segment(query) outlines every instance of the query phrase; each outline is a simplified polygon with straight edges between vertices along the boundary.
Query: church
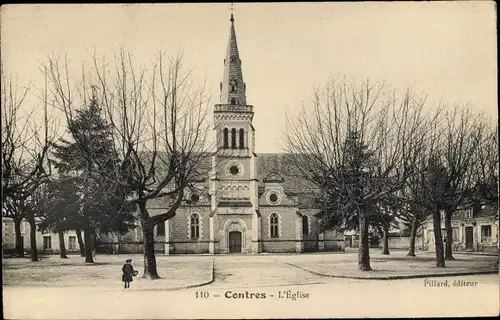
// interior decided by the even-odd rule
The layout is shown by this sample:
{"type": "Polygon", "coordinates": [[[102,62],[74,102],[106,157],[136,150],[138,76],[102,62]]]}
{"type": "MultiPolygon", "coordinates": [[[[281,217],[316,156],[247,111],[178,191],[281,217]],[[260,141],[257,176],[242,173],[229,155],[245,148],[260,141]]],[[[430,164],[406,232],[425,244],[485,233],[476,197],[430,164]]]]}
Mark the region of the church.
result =
{"type": "MultiPolygon", "coordinates": [[[[290,157],[285,154],[260,154],[256,152],[254,127],[252,122],[256,108],[246,102],[246,89],[242,69],[242,62],[238,49],[233,15],[231,14],[229,36],[220,90],[220,103],[214,106],[214,118],[217,149],[205,160],[203,171],[208,173],[206,179],[194,188],[200,192],[186,193],[186,203],[177,210],[173,218],[154,227],[155,251],[160,254],[222,254],[231,253],[254,254],[265,252],[283,252],[300,253],[310,251],[331,251],[344,249],[344,234],[331,231],[321,232],[316,214],[319,210],[315,208],[313,198],[314,186],[295,174],[290,157]]],[[[97,253],[143,253],[143,235],[140,227],[123,235],[109,234],[99,234],[97,253]]],[[[37,231],[37,242],[42,253],[57,253],[59,249],[59,238],[57,234],[37,231]]],[[[13,220],[3,219],[3,250],[11,250],[15,248],[13,220]]],[[[68,253],[76,253],[80,251],[75,231],[71,230],[63,234],[68,253]]],[[[148,209],[151,215],[162,214],[168,206],[162,198],[148,200],[148,209]]],[[[29,248],[29,223],[22,221],[21,235],[24,248],[29,248]]]]}
{"type": "MultiPolygon", "coordinates": [[[[342,250],[344,239],[342,234],[320,232],[318,222],[315,216],[318,210],[314,208],[311,195],[313,190],[312,186],[293,175],[287,166],[286,154],[256,154],[255,137],[255,129],[252,123],[254,112],[259,110],[248,103],[246,97],[247,87],[243,77],[242,64],[238,48],[233,15],[231,13],[229,36],[222,79],[220,86],[220,103],[214,106],[214,118],[217,150],[213,154],[206,183],[198,189],[207,191],[187,195],[190,203],[178,209],[175,216],[164,224],[155,227],[155,248],[158,253],[172,254],[201,253],[215,254],[236,253],[257,254],[263,252],[296,252],[327,250],[342,250]]],[[[160,198],[150,202],[148,210],[153,215],[166,211],[160,198]]],[[[143,241],[139,227],[135,232],[135,241],[143,241]]]]}

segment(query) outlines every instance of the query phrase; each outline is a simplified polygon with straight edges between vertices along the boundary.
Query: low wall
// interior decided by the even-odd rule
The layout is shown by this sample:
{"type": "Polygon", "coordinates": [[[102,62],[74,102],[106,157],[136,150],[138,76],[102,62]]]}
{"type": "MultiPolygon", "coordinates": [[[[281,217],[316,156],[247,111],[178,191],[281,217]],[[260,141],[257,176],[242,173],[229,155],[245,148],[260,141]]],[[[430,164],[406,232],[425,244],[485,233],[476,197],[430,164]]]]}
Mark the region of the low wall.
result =
{"type": "Polygon", "coordinates": [[[324,251],[345,251],[345,243],[343,239],[334,239],[330,240],[326,239],[328,240],[324,240],[324,251]]]}
{"type": "Polygon", "coordinates": [[[173,254],[196,254],[209,253],[209,242],[207,241],[205,242],[170,242],[170,253],[173,254]]]}
{"type": "MultiPolygon", "coordinates": [[[[389,249],[409,249],[410,237],[400,236],[389,236],[388,240],[389,244],[389,249]]],[[[415,240],[415,250],[422,250],[422,237],[418,236],[415,240]]],[[[383,243],[382,244],[381,242],[380,247],[382,247],[383,243]]]]}
{"type": "Polygon", "coordinates": [[[296,252],[296,240],[263,240],[262,242],[261,240],[262,246],[262,251],[265,252],[273,253],[288,252],[296,252]]]}

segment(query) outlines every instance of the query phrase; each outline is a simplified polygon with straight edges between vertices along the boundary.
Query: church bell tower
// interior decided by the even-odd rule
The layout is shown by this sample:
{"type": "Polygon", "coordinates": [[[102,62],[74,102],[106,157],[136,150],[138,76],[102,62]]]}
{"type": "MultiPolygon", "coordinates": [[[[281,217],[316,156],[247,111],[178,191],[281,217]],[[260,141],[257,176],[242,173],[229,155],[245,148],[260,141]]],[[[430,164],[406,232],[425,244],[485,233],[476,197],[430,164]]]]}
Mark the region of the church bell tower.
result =
{"type": "Polygon", "coordinates": [[[253,116],[253,106],[247,104],[246,97],[246,85],[243,79],[242,64],[239,54],[234,24],[234,17],[231,13],[230,23],[231,21],[230,31],[224,64],[224,70],[222,80],[220,83],[220,104],[216,104],[214,112],[217,134],[217,146],[218,154],[224,156],[248,156],[254,152],[254,143],[252,122],[253,116]]]}
{"type": "Polygon", "coordinates": [[[252,124],[254,114],[252,105],[247,104],[246,93],[246,85],[243,78],[242,65],[238,49],[233,14],[231,14],[229,36],[224,63],[223,77],[220,83],[220,103],[215,105],[214,112],[216,139],[216,151],[212,159],[213,175],[211,188],[212,198],[212,211],[217,223],[220,234],[221,252],[225,252],[229,250],[228,240],[222,235],[225,231],[220,229],[229,223],[234,226],[240,224],[242,236],[242,252],[257,252],[258,232],[259,227],[255,219],[258,212],[258,201],[257,160],[255,152],[255,130],[252,124]]]}

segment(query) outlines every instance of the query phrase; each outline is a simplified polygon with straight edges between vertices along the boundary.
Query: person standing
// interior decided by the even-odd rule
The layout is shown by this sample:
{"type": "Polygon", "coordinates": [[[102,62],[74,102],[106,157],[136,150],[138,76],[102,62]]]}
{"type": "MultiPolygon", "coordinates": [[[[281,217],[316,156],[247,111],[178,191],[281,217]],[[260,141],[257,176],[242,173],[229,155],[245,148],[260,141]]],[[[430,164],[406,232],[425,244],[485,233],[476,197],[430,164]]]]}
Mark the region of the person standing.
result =
{"type": "Polygon", "coordinates": [[[122,275],[122,280],[124,283],[124,288],[130,288],[130,282],[134,281],[133,280],[133,276],[135,276],[137,275],[137,271],[135,271],[131,263],[132,261],[132,259],[127,259],[125,264],[123,265],[122,270],[123,274],[122,275]]]}

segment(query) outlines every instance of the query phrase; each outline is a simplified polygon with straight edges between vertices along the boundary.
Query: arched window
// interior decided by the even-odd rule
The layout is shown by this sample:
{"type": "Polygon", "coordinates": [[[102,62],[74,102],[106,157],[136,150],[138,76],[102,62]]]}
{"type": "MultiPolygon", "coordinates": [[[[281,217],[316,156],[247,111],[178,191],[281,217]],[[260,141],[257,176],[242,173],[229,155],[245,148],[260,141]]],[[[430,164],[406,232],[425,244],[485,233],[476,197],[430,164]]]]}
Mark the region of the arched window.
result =
{"type": "Polygon", "coordinates": [[[270,216],[270,237],[273,238],[279,238],[279,218],[277,214],[276,213],[272,213],[270,216]]]}
{"type": "Polygon", "coordinates": [[[228,143],[229,139],[228,138],[229,132],[228,128],[224,128],[223,133],[223,148],[228,148],[228,143]]]}
{"type": "Polygon", "coordinates": [[[244,129],[240,129],[239,132],[239,147],[240,149],[244,149],[244,129]]]}
{"type": "Polygon", "coordinates": [[[231,98],[231,103],[232,105],[236,105],[237,103],[237,102],[236,98],[231,98]]]}
{"type": "Polygon", "coordinates": [[[236,92],[237,81],[236,79],[232,79],[230,83],[230,91],[234,93],[235,92],[236,92]]]}
{"type": "Polygon", "coordinates": [[[190,220],[190,238],[193,240],[199,239],[200,229],[199,219],[199,215],[196,213],[195,213],[191,215],[190,220]]]}
{"type": "Polygon", "coordinates": [[[308,216],[304,215],[302,218],[302,225],[303,235],[305,236],[309,235],[309,220],[308,216]]]}
{"type": "Polygon", "coordinates": [[[233,149],[236,149],[237,148],[236,143],[237,139],[236,141],[236,130],[234,127],[231,131],[231,145],[233,149]]]}

